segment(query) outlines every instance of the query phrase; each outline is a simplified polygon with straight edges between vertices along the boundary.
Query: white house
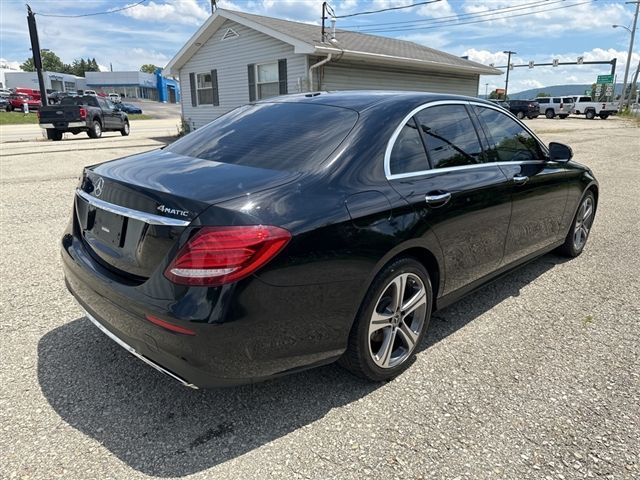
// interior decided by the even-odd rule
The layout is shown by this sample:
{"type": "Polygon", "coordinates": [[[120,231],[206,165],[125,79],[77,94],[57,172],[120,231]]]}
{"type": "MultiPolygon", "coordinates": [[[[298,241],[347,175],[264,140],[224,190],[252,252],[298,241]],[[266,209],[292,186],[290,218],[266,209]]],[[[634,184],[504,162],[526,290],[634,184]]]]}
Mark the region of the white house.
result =
{"type": "Polygon", "coordinates": [[[234,11],[218,9],[199,29],[168,64],[164,71],[165,75],[178,76],[182,87],[182,115],[193,127],[197,128],[240,105],[277,95],[315,90],[338,90],[371,89],[430,91],[476,96],[478,89],[480,75],[502,74],[499,70],[412,42],[336,29],[335,37],[329,32],[323,40],[320,26],[312,25],[234,11]]]}

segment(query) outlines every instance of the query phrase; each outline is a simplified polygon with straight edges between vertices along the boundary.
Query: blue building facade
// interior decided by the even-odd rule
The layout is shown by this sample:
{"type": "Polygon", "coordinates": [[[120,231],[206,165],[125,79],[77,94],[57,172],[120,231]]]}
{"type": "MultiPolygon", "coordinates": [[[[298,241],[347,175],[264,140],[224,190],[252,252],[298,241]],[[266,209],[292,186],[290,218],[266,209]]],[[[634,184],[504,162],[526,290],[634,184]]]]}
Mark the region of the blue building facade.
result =
{"type": "Polygon", "coordinates": [[[180,103],[180,86],[179,82],[173,79],[162,76],[162,69],[158,68],[155,73],[157,81],[158,101],[165,103],[180,103]]]}

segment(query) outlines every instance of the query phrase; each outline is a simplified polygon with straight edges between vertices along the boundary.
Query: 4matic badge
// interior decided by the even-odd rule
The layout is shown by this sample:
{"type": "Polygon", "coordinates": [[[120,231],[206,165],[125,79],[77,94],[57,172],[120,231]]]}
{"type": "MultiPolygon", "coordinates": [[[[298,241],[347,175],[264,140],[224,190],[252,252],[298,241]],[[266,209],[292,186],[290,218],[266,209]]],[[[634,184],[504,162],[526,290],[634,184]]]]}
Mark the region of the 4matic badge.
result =
{"type": "Polygon", "coordinates": [[[165,214],[177,215],[179,216],[188,217],[190,216],[189,211],[176,209],[167,207],[165,205],[161,205],[157,207],[157,209],[165,214]]]}

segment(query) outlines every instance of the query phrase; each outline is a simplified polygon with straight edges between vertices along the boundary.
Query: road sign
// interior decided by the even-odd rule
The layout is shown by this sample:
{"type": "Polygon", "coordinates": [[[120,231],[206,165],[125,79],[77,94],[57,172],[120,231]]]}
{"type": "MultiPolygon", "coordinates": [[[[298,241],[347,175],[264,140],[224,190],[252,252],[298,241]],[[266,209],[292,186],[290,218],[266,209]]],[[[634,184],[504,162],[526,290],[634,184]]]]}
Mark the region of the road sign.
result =
{"type": "Polygon", "coordinates": [[[509,65],[509,70],[514,70],[514,65],[515,64],[511,63],[509,65]]]}
{"type": "Polygon", "coordinates": [[[559,59],[553,59],[553,61],[552,66],[554,67],[558,67],[559,63],[559,59]]]}
{"type": "Polygon", "coordinates": [[[614,79],[614,76],[612,75],[598,75],[597,77],[597,81],[596,83],[600,84],[604,84],[613,83],[614,79]]]}
{"type": "Polygon", "coordinates": [[[605,96],[609,97],[612,96],[613,96],[613,84],[611,83],[607,83],[605,86],[605,96]]]}
{"type": "Polygon", "coordinates": [[[595,95],[596,97],[600,97],[602,92],[602,88],[603,84],[599,83],[597,85],[596,83],[595,95]]]}
{"type": "Polygon", "coordinates": [[[535,68],[534,67],[534,61],[529,61],[528,66],[531,69],[535,68]]]}
{"type": "Polygon", "coordinates": [[[583,56],[579,56],[578,58],[577,56],[577,62],[576,62],[578,65],[582,65],[584,60],[584,57],[583,56]]]}

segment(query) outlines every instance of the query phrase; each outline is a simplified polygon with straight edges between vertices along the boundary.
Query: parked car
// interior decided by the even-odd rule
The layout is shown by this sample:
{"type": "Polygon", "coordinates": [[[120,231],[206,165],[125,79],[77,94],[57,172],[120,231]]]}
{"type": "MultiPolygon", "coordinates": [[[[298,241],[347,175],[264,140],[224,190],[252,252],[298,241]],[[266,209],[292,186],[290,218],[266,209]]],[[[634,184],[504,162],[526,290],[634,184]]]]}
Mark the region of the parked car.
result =
{"type": "Polygon", "coordinates": [[[507,110],[509,110],[509,104],[507,101],[501,100],[492,100],[494,99],[490,100],[489,101],[507,110]]]}
{"type": "Polygon", "coordinates": [[[123,136],[129,135],[130,128],[127,114],[116,109],[113,103],[106,99],[96,96],[87,95],[79,97],[67,97],[62,99],[59,105],[55,105],[44,107],[39,112],[39,126],[46,130],[47,138],[56,141],[62,140],[63,133],[70,132],[75,135],[84,131],[92,138],[100,138],[104,131],[120,131],[123,136]]]}
{"type": "Polygon", "coordinates": [[[120,104],[116,104],[116,108],[120,110],[129,114],[142,114],[142,109],[139,107],[133,104],[127,103],[118,103],[120,104]]]}
{"type": "Polygon", "coordinates": [[[545,114],[546,118],[551,119],[557,115],[559,118],[564,119],[568,117],[572,110],[574,101],[572,97],[540,97],[535,99],[538,103],[540,112],[545,114]]]}
{"type": "Polygon", "coordinates": [[[3,97],[0,97],[0,110],[10,111],[11,109],[11,105],[8,99],[3,97]]]}
{"type": "Polygon", "coordinates": [[[27,103],[29,110],[37,110],[40,108],[41,104],[40,98],[35,98],[29,95],[24,94],[20,93],[12,93],[8,98],[11,107],[6,110],[8,111],[13,110],[18,111],[22,111],[24,107],[24,103],[27,103]]]}
{"type": "Polygon", "coordinates": [[[0,98],[8,98],[8,96],[12,94],[11,90],[3,88],[0,88],[0,98]]]}
{"type": "Polygon", "coordinates": [[[540,112],[539,104],[533,100],[509,100],[508,105],[508,110],[516,116],[517,118],[522,119],[526,117],[530,119],[536,118],[539,116],[540,112]]]}
{"type": "Polygon", "coordinates": [[[119,103],[121,102],[121,98],[119,94],[114,92],[112,92],[108,94],[109,99],[113,102],[115,103],[119,103]]]}
{"type": "Polygon", "coordinates": [[[603,120],[607,119],[610,115],[614,115],[618,113],[618,102],[597,102],[592,100],[590,96],[573,96],[574,104],[572,113],[579,115],[584,114],[587,119],[592,119],[598,116],[603,120]]]}
{"type": "Polygon", "coordinates": [[[572,258],[584,250],[597,207],[598,184],[589,168],[573,161],[571,147],[558,143],[543,144],[529,128],[503,109],[483,100],[439,94],[408,92],[336,92],[282,96],[240,107],[162,149],[86,167],[76,191],[72,216],[62,240],[62,261],[67,286],[94,324],[104,333],[151,366],[193,388],[253,382],[338,360],[355,374],[376,381],[392,378],[408,367],[428,327],[431,314],[500,275],[554,249],[572,258]]]}
{"type": "Polygon", "coordinates": [[[83,95],[88,96],[97,96],[97,94],[95,90],[92,90],[88,89],[83,91],[83,95]]]}

